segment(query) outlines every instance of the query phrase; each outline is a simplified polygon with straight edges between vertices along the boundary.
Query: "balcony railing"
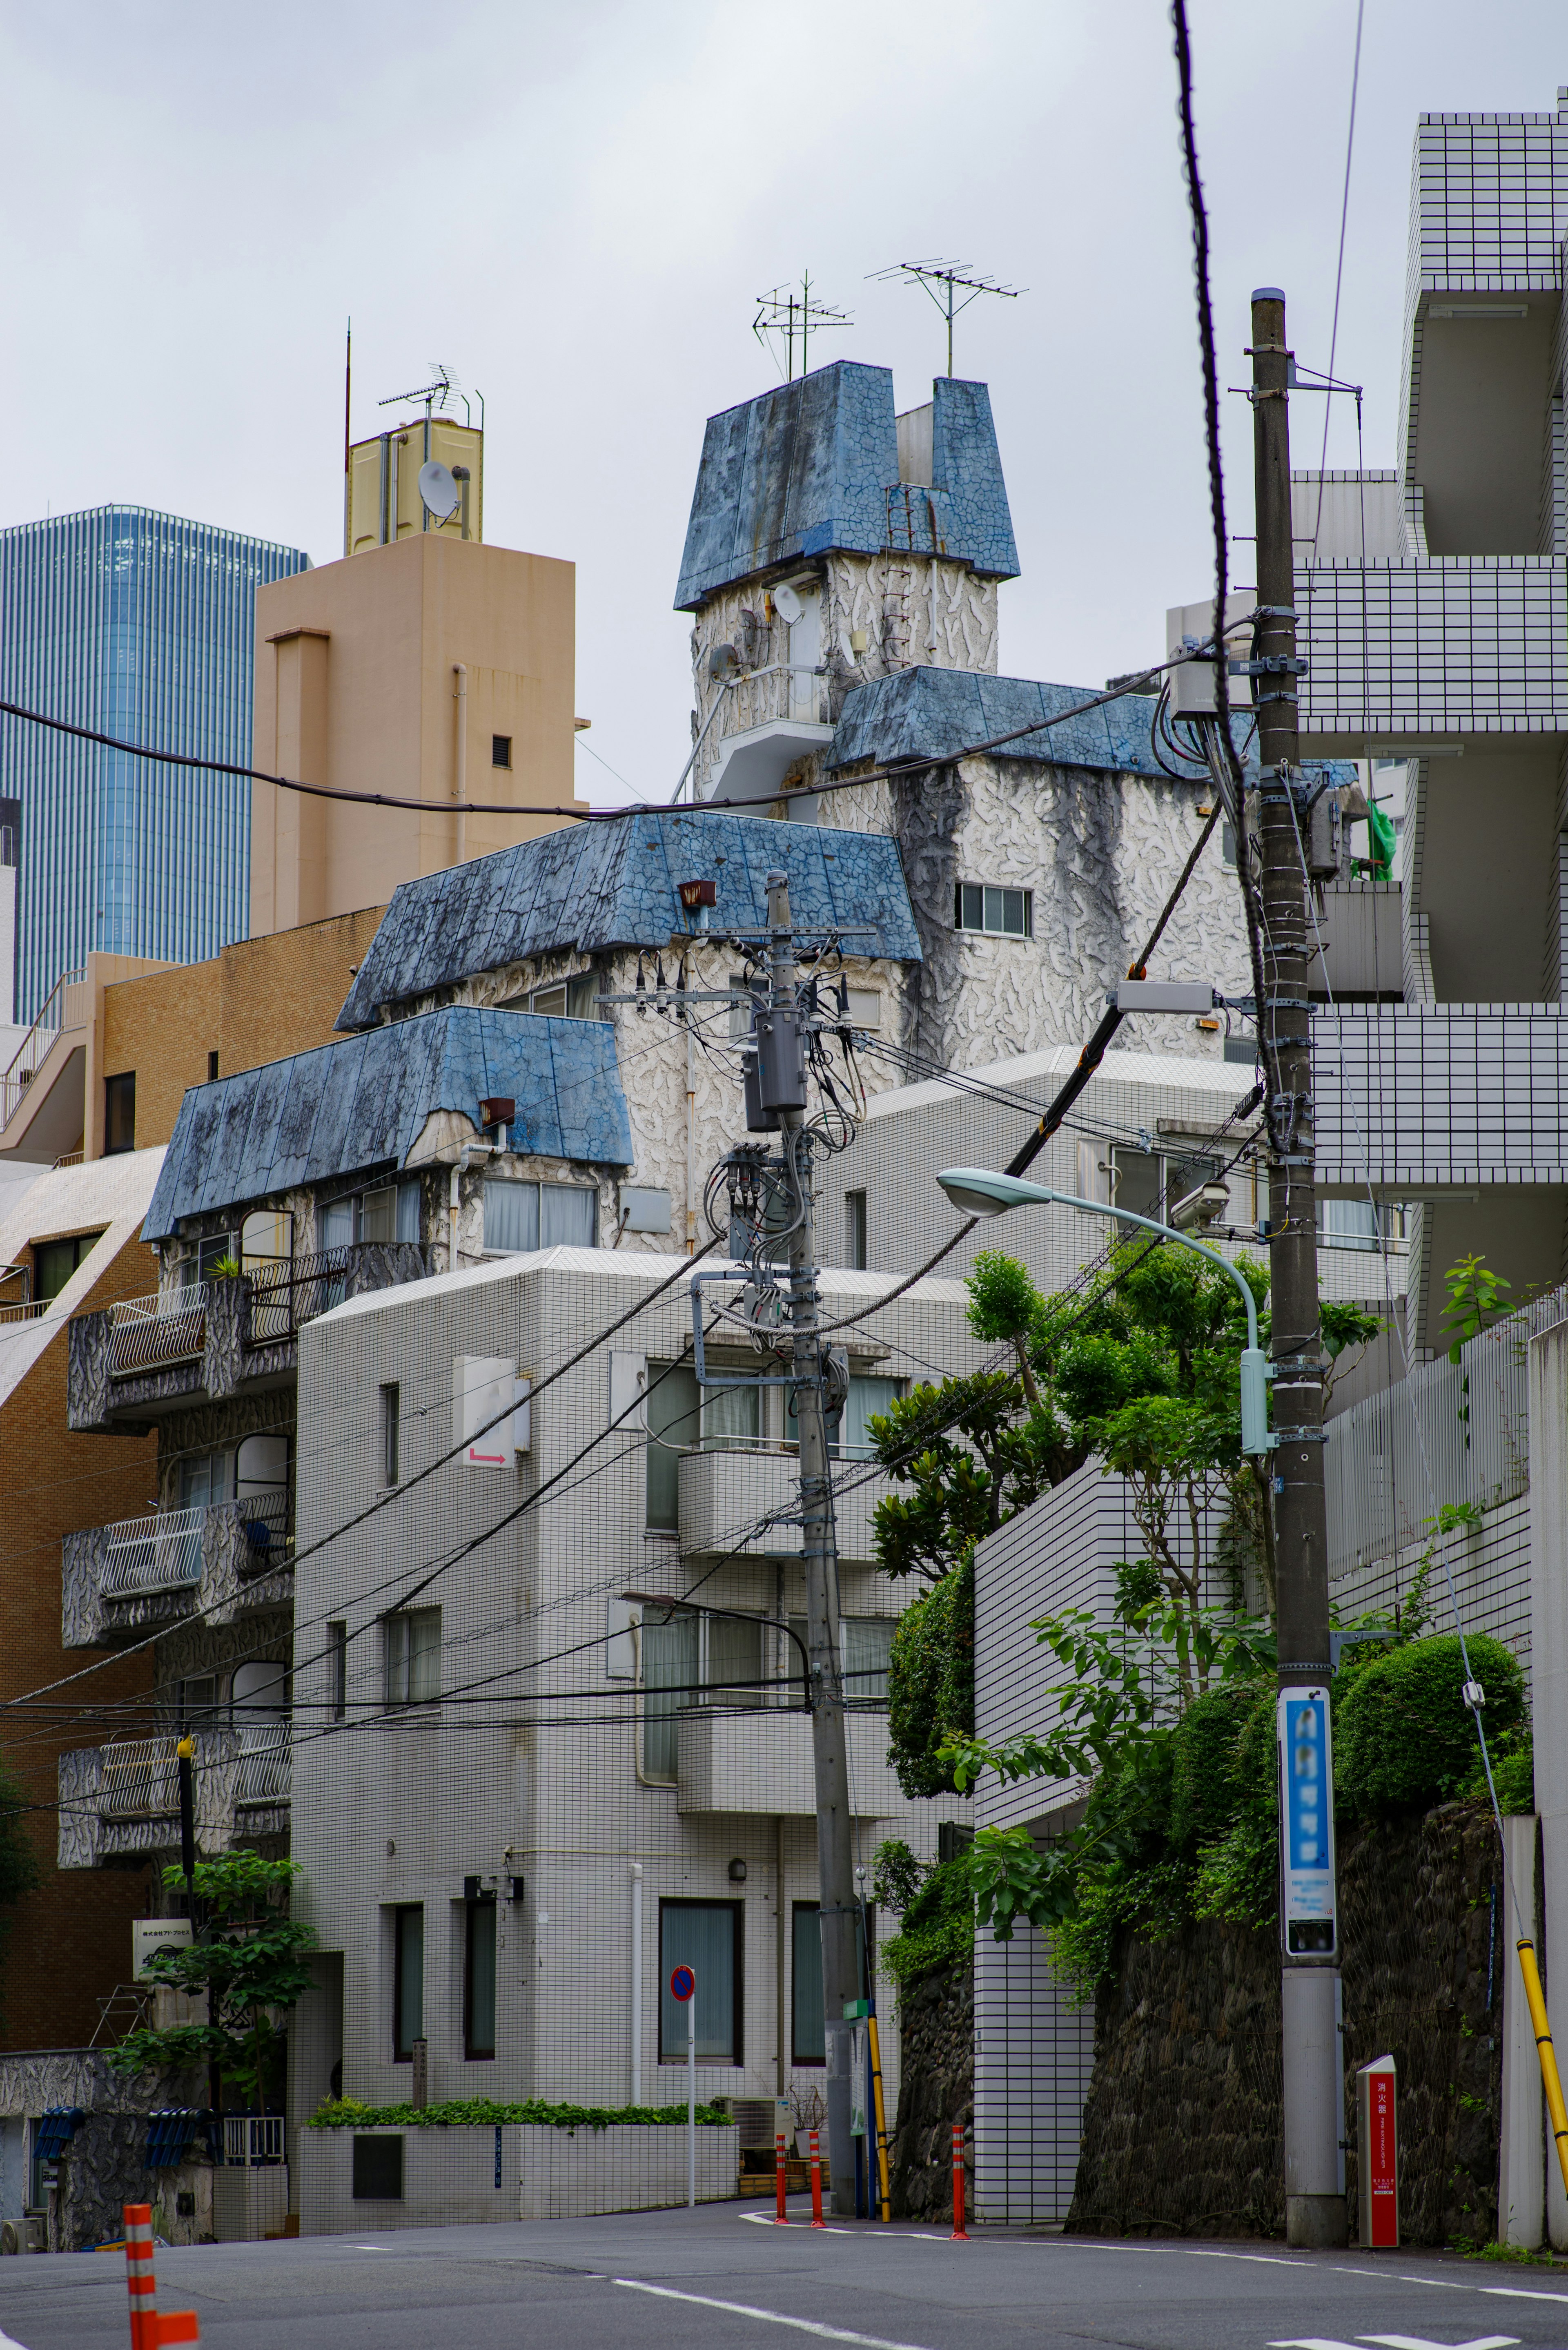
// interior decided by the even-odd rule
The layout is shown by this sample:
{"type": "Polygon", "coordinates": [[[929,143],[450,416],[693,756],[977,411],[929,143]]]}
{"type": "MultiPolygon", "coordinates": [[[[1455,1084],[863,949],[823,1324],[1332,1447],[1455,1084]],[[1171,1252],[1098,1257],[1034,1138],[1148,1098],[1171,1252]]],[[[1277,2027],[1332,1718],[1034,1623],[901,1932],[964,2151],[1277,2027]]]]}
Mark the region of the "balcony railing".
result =
{"type": "Polygon", "coordinates": [[[106,1744],[102,1750],[102,1769],[98,1806],[105,1820],[128,1820],[176,1815],[180,1807],[178,1762],[173,1737],[166,1735],[161,1738],[106,1744]]]}
{"type": "Polygon", "coordinates": [[[306,1322],[344,1302],[354,1292],[351,1284],[360,1251],[351,1244],[343,1245],[262,1265],[249,1274],[251,1298],[249,1343],[256,1347],[289,1337],[306,1322]]]}
{"type": "Polygon", "coordinates": [[[236,1566],[241,1581],[274,1573],[293,1564],[293,1518],[291,1498],[286,1490],[279,1489],[241,1500],[232,1505],[237,1520],[240,1545],[236,1566]]]}
{"type": "Polygon", "coordinates": [[[223,2166],[227,2167],[254,2167],[280,2165],[285,2159],[285,2117],[281,2116],[228,2116],[223,2117],[223,2166]]]}
{"type": "Polygon", "coordinates": [[[286,1801],[289,1795],[291,1752],[290,1728],[286,1722],[271,1722],[242,1726],[234,1799],[238,1805],[274,1804],[286,1801]]]}
{"type": "Polygon", "coordinates": [[[146,1298],[117,1302],[109,1308],[109,1376],[112,1378],[131,1377],[201,1356],[204,1348],[208,1284],[200,1282],[180,1291],[165,1291],[146,1298]]]}
{"type": "Polygon", "coordinates": [[[56,984],[0,1078],[0,1128],[10,1121],[21,1103],[31,1082],[63,1027],[78,1025],[85,1015],[79,993],[86,980],[85,968],[65,973],[56,984]]]}
{"type": "Polygon", "coordinates": [[[201,1505],[117,1523],[105,1530],[108,1537],[99,1585],[101,1596],[107,1599],[125,1598],[196,1586],[202,1572],[202,1528],[207,1507],[201,1505]]]}

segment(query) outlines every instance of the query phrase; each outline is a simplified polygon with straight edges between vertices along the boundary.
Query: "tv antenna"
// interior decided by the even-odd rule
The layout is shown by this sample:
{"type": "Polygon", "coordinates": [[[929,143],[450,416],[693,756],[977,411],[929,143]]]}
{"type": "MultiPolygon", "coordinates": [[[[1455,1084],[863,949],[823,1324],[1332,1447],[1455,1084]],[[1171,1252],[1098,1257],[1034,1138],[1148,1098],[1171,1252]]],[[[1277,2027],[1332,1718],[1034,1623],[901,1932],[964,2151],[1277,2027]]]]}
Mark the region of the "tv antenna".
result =
{"type": "Polygon", "coordinates": [[[380,407],[414,401],[422,402],[425,408],[427,431],[432,409],[444,412],[452,395],[462,400],[465,411],[465,422],[472,422],[472,414],[469,401],[455,376],[444,363],[431,360],[429,364],[433,380],[430,384],[396,395],[377,403],[380,407]]]}
{"type": "Polygon", "coordinates": [[[921,285],[945,317],[947,332],[947,377],[953,376],[953,328],[955,318],[983,293],[1014,300],[1022,290],[1001,284],[989,276],[976,275],[968,263],[932,258],[914,263],[904,262],[869,275],[878,281],[896,280],[921,285]],[[961,289],[963,299],[956,298],[961,289]]]}
{"type": "Polygon", "coordinates": [[[808,337],[814,329],[852,325],[852,315],[817,300],[812,295],[809,271],[804,272],[798,291],[780,285],[757,297],[758,308],[752,330],[759,341],[768,346],[773,336],[783,335],[786,356],[786,381],[793,380],[794,341],[798,334],[802,357],[802,376],[807,372],[808,337]]]}

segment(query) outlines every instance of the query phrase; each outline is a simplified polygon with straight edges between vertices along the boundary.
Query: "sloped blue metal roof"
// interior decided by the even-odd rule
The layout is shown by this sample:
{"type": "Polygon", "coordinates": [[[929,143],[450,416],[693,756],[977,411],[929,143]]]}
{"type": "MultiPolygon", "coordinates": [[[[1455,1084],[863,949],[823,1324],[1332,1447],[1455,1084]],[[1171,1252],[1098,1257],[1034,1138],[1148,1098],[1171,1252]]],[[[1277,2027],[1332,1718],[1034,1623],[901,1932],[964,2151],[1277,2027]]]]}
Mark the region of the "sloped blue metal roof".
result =
{"type": "Polygon", "coordinates": [[[766,920],[765,875],[773,868],[788,872],[793,918],[802,924],[870,924],[870,933],[852,941],[852,951],[916,962],[921,956],[896,843],[888,837],[704,810],[700,806],[568,827],[479,859],[399,885],[335,1026],[344,1031],[370,1027],[383,1007],[525,958],[575,948],[584,953],[620,947],[661,948],[689,926],[677,885],[695,878],[717,880],[713,928],[759,928],[766,920]]]}
{"type": "Polygon", "coordinates": [[[465,1114],[477,1127],[482,1097],[512,1096],[517,1106],[510,1139],[518,1152],[619,1166],[633,1159],[628,1117],[619,1078],[613,1031],[607,1024],[455,1006],[389,1025],[189,1090],[184,1097],[143,1229],[148,1242],[171,1236],[183,1219],[264,1200],[287,1189],[373,1170],[402,1167],[431,1114],[442,1109],[465,1114]]]}
{"type": "MultiPolygon", "coordinates": [[[[695,609],[710,593],[782,561],[837,549],[874,554],[890,544],[889,492],[900,487],[892,370],[841,360],[708,420],[675,601],[677,608],[695,609]]],[[[919,488],[910,496],[919,515],[906,516],[901,497],[891,526],[897,542],[926,551],[934,537],[946,554],[990,576],[1016,577],[1019,566],[987,386],[943,378],[933,383],[932,480],[929,516],[919,488]]]]}

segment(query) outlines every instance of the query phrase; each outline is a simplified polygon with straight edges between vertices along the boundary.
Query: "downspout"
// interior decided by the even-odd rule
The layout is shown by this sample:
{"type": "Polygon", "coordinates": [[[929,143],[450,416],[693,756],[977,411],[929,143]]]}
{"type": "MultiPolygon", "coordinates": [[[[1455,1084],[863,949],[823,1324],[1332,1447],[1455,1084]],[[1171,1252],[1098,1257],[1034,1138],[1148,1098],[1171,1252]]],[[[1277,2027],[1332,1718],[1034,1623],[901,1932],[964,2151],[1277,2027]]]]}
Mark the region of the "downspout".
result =
{"type": "Polygon", "coordinates": [[[634,2107],[642,2105],[642,2016],[643,1939],[643,1870],[641,1863],[630,1863],[632,1915],[631,1919],[631,2058],[630,2103],[634,2107]]]}
{"type": "Polygon", "coordinates": [[[463,1145],[450,1171],[448,1226],[448,1272],[458,1271],[458,1248],[461,1176],[469,1167],[475,1157],[491,1155],[496,1147],[489,1142],[476,1141],[463,1145]]]}
{"type": "Polygon", "coordinates": [[[468,705],[468,673],[464,662],[453,664],[453,673],[456,680],[456,737],[454,767],[456,811],[456,842],[454,864],[465,862],[466,744],[468,705]]]}
{"type": "Polygon", "coordinates": [[[695,1255],[697,1234],[695,1107],[695,1045],[690,1014],[686,1024],[686,1248],[689,1257],[695,1255]]]}

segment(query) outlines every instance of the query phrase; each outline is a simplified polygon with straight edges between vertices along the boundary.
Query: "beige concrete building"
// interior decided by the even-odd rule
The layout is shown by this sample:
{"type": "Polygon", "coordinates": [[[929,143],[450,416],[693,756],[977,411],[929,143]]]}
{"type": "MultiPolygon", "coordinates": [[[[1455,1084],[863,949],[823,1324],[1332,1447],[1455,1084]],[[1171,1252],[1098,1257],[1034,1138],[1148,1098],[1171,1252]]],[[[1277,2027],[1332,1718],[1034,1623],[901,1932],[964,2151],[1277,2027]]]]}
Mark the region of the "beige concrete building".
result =
{"type": "Polygon", "coordinates": [[[574,800],[575,566],[431,530],[262,588],[257,597],[254,764],[333,791],[374,793],[418,806],[398,807],[303,796],[259,781],[253,785],[251,927],[252,938],[387,901],[398,883],[516,843],[558,825],[574,800]],[[515,814],[462,816],[462,799],[516,809],[515,814]]]}

